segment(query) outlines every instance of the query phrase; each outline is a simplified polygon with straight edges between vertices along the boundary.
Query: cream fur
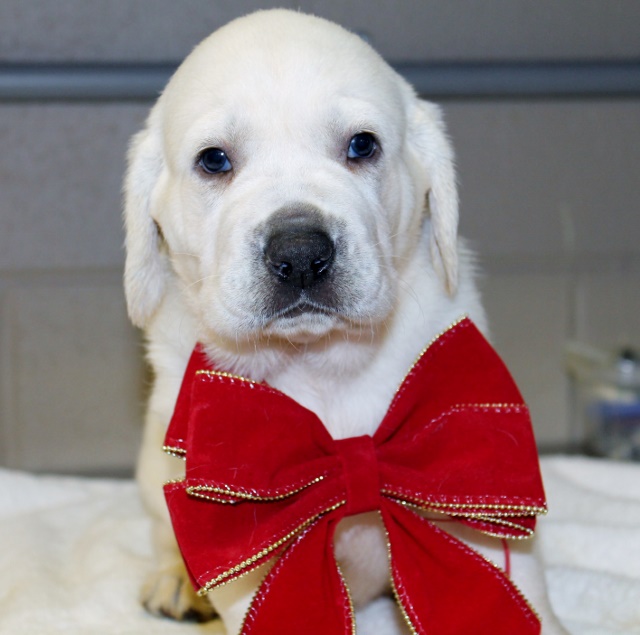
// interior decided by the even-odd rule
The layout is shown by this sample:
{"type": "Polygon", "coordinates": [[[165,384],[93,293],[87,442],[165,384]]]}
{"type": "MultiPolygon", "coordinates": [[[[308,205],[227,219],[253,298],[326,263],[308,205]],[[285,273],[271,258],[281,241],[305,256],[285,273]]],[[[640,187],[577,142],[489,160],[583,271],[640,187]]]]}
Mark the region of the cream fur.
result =
{"type": "MultiPolygon", "coordinates": [[[[162,443],[189,354],[199,340],[219,367],[268,382],[318,414],[335,438],[372,433],[379,423],[398,384],[422,347],[454,320],[466,313],[484,330],[485,318],[474,283],[470,257],[457,243],[458,204],[452,151],[438,107],[418,99],[412,89],[360,38],[325,20],[287,10],[258,12],[230,23],[201,43],[183,63],[152,110],[145,129],[133,138],[125,187],[126,262],[125,285],[131,321],[145,329],[149,360],[155,372],[138,472],[142,495],[153,517],[158,565],[142,595],[150,611],[180,617],[192,609],[205,615],[209,609],[188,591],[162,497],[162,482],[178,475],[178,462],[161,454],[162,443]],[[256,281],[261,227],[278,208],[302,203],[316,206],[337,228],[346,246],[340,265],[344,269],[343,308],[335,315],[306,314],[292,320],[267,318],[260,308],[266,292],[256,281]],[[344,162],[350,137],[363,130],[376,131],[382,150],[376,161],[353,170],[344,162]],[[207,176],[196,166],[198,153],[205,147],[223,147],[233,163],[232,174],[207,176]]],[[[373,514],[344,521],[335,545],[357,608],[369,607],[359,617],[363,633],[400,634],[401,629],[380,598],[389,588],[384,538],[373,514]]],[[[230,634],[236,633],[262,572],[258,572],[209,595],[230,634]]],[[[523,548],[514,558],[514,578],[544,616],[546,635],[563,632],[552,617],[538,564],[523,548]]],[[[487,556],[501,561],[501,548],[495,541],[458,530],[487,556]]]]}

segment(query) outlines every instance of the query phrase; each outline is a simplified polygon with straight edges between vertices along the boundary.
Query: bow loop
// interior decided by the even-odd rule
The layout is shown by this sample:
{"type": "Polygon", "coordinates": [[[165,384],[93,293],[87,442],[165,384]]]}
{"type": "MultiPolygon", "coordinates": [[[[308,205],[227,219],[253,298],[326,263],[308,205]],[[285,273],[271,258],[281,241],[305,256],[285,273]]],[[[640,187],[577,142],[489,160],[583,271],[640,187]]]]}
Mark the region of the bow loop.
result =
{"type": "Polygon", "coordinates": [[[291,496],[315,484],[340,469],[340,462],[334,454],[332,439],[316,415],[283,394],[265,384],[213,370],[201,348],[197,348],[191,358],[167,434],[165,449],[186,458],[187,493],[219,502],[240,502],[250,500],[277,500],[291,496]],[[242,421],[242,430],[240,435],[234,424],[242,421]],[[204,421],[207,425],[193,425],[197,421],[204,421]]]}
{"type": "Polygon", "coordinates": [[[421,431],[426,422],[437,420],[446,412],[461,405],[470,404],[514,404],[525,406],[522,396],[505,365],[492,347],[468,318],[464,318],[439,335],[422,353],[409,371],[398,389],[384,418],[374,436],[377,446],[393,437],[409,440],[421,431]]]}
{"type": "Polygon", "coordinates": [[[190,426],[187,436],[188,447],[186,472],[188,480],[220,489],[243,501],[250,497],[268,500],[292,495],[339,469],[339,463],[332,454],[332,440],[316,415],[281,393],[265,385],[213,371],[201,371],[196,374],[192,389],[192,399],[196,405],[191,415],[205,421],[223,420],[231,423],[226,426],[217,426],[215,437],[206,426],[190,426]],[[233,421],[242,421],[242,435],[235,428],[233,421]]]}
{"type": "Polygon", "coordinates": [[[509,522],[496,522],[503,518],[535,516],[546,512],[543,488],[537,465],[537,457],[527,407],[518,405],[462,405],[454,407],[429,422],[411,440],[397,434],[379,449],[383,492],[388,497],[407,502],[424,510],[445,513],[457,518],[464,519],[483,531],[502,535],[498,528],[506,529],[508,535],[509,522]],[[482,516],[485,522],[474,522],[482,516]]]}
{"type": "Polygon", "coordinates": [[[330,487],[328,482],[311,489],[303,496],[271,501],[267,504],[263,502],[250,502],[240,505],[222,504],[188,495],[186,480],[165,484],[165,493],[175,533],[192,582],[201,594],[229,581],[262,564],[278,553],[303,531],[314,524],[318,519],[339,509],[344,505],[344,492],[330,487]]]}

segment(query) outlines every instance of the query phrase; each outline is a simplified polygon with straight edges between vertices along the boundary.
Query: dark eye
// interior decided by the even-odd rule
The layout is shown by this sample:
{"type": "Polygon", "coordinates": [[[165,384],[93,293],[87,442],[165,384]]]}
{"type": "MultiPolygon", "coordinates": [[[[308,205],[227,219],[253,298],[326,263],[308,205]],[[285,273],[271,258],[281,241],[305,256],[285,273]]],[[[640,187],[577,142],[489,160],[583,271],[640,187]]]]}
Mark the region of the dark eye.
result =
{"type": "Polygon", "coordinates": [[[226,172],[231,170],[232,166],[225,152],[219,148],[207,148],[200,153],[199,158],[199,164],[208,174],[216,174],[226,172]]]}
{"type": "Polygon", "coordinates": [[[369,158],[374,155],[378,147],[374,136],[370,133],[363,132],[353,136],[350,142],[348,152],[348,158],[355,159],[369,158]]]}

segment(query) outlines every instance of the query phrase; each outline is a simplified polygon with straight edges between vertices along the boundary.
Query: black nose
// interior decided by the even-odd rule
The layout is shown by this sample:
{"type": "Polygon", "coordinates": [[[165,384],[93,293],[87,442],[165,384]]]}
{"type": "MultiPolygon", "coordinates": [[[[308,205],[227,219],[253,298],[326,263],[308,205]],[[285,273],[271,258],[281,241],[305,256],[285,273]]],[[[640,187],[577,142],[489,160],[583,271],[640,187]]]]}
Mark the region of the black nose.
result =
{"type": "Polygon", "coordinates": [[[306,289],[326,276],[331,267],[334,255],[334,246],[332,240],[324,231],[311,227],[297,226],[289,229],[281,229],[273,233],[268,239],[265,250],[265,261],[269,270],[285,284],[302,289],[306,289]]]}

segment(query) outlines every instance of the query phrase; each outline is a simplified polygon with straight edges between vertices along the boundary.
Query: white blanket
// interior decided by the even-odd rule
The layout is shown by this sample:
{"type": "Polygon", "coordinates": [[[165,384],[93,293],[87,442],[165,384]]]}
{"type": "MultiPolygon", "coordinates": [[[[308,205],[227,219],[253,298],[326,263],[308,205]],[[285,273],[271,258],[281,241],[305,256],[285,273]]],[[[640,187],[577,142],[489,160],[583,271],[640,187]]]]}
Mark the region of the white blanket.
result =
{"type": "MultiPolygon", "coordinates": [[[[213,622],[207,625],[180,624],[147,616],[136,600],[142,578],[150,567],[149,524],[142,511],[133,482],[35,476],[0,469],[0,633],[15,635],[89,635],[194,634],[222,635],[221,627],[213,622]]],[[[573,635],[640,635],[640,466],[585,459],[556,457],[543,460],[543,469],[551,513],[540,521],[539,530],[552,601],[559,616],[573,635]]]]}

